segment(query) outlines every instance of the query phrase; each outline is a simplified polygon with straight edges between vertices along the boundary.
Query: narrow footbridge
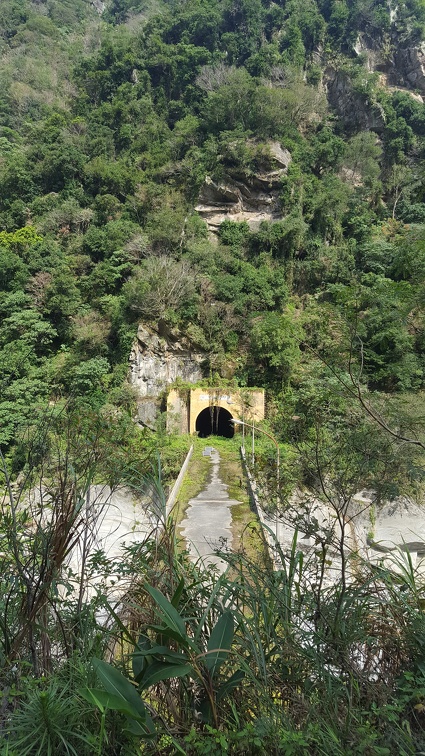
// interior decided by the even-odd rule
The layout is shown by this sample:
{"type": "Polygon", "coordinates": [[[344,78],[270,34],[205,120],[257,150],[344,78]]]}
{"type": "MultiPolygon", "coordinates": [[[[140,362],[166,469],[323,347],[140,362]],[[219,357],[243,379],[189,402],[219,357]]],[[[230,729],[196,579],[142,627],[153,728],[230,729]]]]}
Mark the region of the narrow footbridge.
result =
{"type": "Polygon", "coordinates": [[[220,454],[216,448],[207,445],[204,450],[204,455],[209,458],[211,469],[206,485],[197,496],[189,500],[185,516],[180,525],[181,534],[188,544],[189,552],[192,558],[197,559],[200,555],[205,563],[212,563],[224,571],[226,564],[213,552],[232,549],[233,544],[232,521],[232,507],[241,505],[241,501],[229,497],[228,490],[229,486],[220,479],[220,454]]]}
{"type": "Polygon", "coordinates": [[[237,449],[227,450],[222,442],[212,443],[198,444],[188,463],[180,482],[181,488],[175,498],[176,502],[171,512],[174,512],[180,535],[186,542],[191,559],[195,561],[201,559],[207,565],[211,564],[216,566],[221,573],[227,566],[217,553],[239,548],[242,528],[256,517],[250,508],[241,461],[237,449]]]}

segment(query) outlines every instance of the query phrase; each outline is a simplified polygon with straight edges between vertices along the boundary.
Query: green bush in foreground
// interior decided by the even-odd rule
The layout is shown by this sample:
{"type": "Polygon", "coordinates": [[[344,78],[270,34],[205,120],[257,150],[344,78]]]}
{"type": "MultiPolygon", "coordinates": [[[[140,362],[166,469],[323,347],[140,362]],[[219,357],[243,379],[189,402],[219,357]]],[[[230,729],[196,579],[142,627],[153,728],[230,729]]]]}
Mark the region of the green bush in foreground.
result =
{"type": "MultiPolygon", "coordinates": [[[[189,563],[185,554],[175,553],[172,535],[165,531],[160,539],[131,546],[121,562],[121,577],[130,577],[131,586],[116,610],[105,600],[110,620],[99,622],[93,613],[77,643],[71,663],[58,659],[50,673],[38,682],[32,674],[22,677],[23,659],[15,661],[15,683],[6,695],[1,724],[6,736],[1,754],[142,754],[331,754],[414,754],[424,748],[425,669],[422,663],[425,633],[422,605],[423,584],[409,561],[399,557],[393,569],[360,567],[356,580],[342,590],[339,582],[322,591],[319,599],[313,579],[313,567],[298,550],[295,541],[291,553],[281,553],[283,568],[277,571],[247,561],[242,554],[222,555],[230,564],[222,577],[189,563]]],[[[10,667],[3,667],[3,681],[11,677],[10,667]]],[[[103,570],[118,569],[105,560],[103,570]]]]}

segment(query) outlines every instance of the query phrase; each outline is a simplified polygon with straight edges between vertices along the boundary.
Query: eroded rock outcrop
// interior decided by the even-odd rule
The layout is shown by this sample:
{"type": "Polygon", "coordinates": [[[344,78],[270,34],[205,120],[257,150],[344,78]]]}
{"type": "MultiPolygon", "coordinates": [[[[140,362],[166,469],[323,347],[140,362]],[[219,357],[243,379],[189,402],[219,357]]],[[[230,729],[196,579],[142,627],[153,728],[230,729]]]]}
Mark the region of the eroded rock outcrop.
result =
{"type": "MultiPolygon", "coordinates": [[[[425,92],[425,43],[415,47],[404,47],[397,43],[397,39],[388,38],[387,44],[367,31],[361,31],[358,35],[352,51],[361,57],[364,67],[370,73],[379,73],[380,85],[388,91],[404,91],[418,102],[423,103],[425,92]]],[[[357,87],[350,73],[329,65],[324,71],[323,84],[330,107],[341,119],[346,129],[352,131],[371,130],[381,133],[385,126],[385,114],[382,105],[371,95],[357,87]]],[[[316,50],[315,62],[321,65],[325,64],[323,50],[316,50]]]]}
{"type": "Polygon", "coordinates": [[[330,106],[341,119],[347,129],[354,132],[372,130],[379,133],[385,128],[385,115],[383,107],[379,103],[371,101],[370,97],[365,93],[356,91],[352,80],[346,72],[330,67],[325,70],[324,84],[330,106]]]}
{"type": "Polygon", "coordinates": [[[210,232],[215,233],[225,219],[239,222],[246,221],[251,229],[257,229],[261,221],[277,220],[280,216],[278,201],[281,179],[287,172],[291,159],[290,153],[282,148],[278,142],[269,142],[268,147],[272,169],[248,174],[239,169],[235,171],[230,170],[223,181],[216,181],[207,176],[200,193],[196,210],[207,223],[210,232]]]}
{"type": "Polygon", "coordinates": [[[130,355],[130,381],[137,390],[139,396],[138,401],[138,421],[143,425],[152,427],[160,410],[161,400],[164,390],[178,379],[185,382],[194,383],[203,378],[202,365],[206,358],[205,354],[195,350],[186,338],[178,334],[168,332],[161,335],[152,328],[142,324],[138,330],[137,337],[130,355]]]}
{"type": "Polygon", "coordinates": [[[418,101],[423,102],[422,96],[425,92],[425,43],[416,47],[401,47],[395,39],[392,45],[384,49],[381,43],[370,34],[361,31],[353,48],[357,55],[362,56],[366,69],[370,72],[378,72],[383,74],[381,82],[386,89],[405,91],[418,101]],[[412,90],[417,90],[415,94],[412,90]]]}
{"type": "Polygon", "coordinates": [[[106,2],[102,0],[91,0],[91,4],[98,13],[100,15],[102,15],[105,10],[106,6],[106,2]]]}
{"type": "Polygon", "coordinates": [[[420,94],[425,94],[425,45],[424,42],[421,46],[412,48],[401,48],[395,51],[394,58],[395,65],[403,83],[407,86],[419,90],[420,94]]]}

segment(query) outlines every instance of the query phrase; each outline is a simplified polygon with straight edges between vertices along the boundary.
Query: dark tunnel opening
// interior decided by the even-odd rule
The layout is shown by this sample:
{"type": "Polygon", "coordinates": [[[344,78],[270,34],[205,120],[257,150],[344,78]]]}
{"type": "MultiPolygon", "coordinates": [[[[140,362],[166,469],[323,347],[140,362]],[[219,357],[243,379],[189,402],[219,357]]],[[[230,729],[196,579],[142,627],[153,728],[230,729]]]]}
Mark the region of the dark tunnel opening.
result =
{"type": "Polygon", "coordinates": [[[221,436],[227,438],[232,438],[234,435],[234,428],[231,422],[232,416],[229,410],[216,406],[206,408],[200,412],[196,420],[195,428],[200,438],[205,438],[211,435],[221,436]]]}

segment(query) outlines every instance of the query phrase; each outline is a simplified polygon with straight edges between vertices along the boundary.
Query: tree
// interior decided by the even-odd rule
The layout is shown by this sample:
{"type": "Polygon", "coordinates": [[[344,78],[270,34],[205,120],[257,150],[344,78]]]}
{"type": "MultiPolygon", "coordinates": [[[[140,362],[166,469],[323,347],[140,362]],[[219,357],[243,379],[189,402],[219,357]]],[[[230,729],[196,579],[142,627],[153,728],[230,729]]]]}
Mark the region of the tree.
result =
{"type": "Polygon", "coordinates": [[[355,184],[362,180],[369,188],[377,180],[380,174],[380,167],[379,163],[382,153],[382,148],[373,132],[361,132],[350,139],[345,149],[343,166],[350,172],[347,177],[348,180],[355,184]]]}
{"type": "Polygon", "coordinates": [[[189,307],[196,293],[196,273],[188,261],[184,260],[177,261],[164,255],[147,257],[135,270],[132,276],[122,289],[128,308],[132,311],[142,315],[150,320],[169,320],[173,318],[173,312],[183,314],[185,309],[189,307]]]}
{"type": "Polygon", "coordinates": [[[45,295],[44,311],[51,320],[58,333],[61,337],[65,337],[69,331],[71,322],[70,319],[78,310],[81,303],[81,296],[76,284],[76,281],[69,267],[65,267],[61,270],[55,270],[49,283],[46,288],[45,295]]]}
{"type": "Polygon", "coordinates": [[[294,307],[289,305],[283,314],[275,312],[270,312],[252,321],[251,342],[252,354],[258,369],[265,371],[269,381],[272,381],[283,388],[289,386],[291,374],[300,358],[300,346],[303,336],[302,326],[297,317],[294,307]]]}
{"type": "Polygon", "coordinates": [[[392,203],[391,215],[394,220],[397,215],[397,208],[400,201],[405,195],[409,195],[420,186],[420,181],[415,177],[413,170],[406,165],[392,164],[387,183],[387,190],[390,195],[392,203]]]}

